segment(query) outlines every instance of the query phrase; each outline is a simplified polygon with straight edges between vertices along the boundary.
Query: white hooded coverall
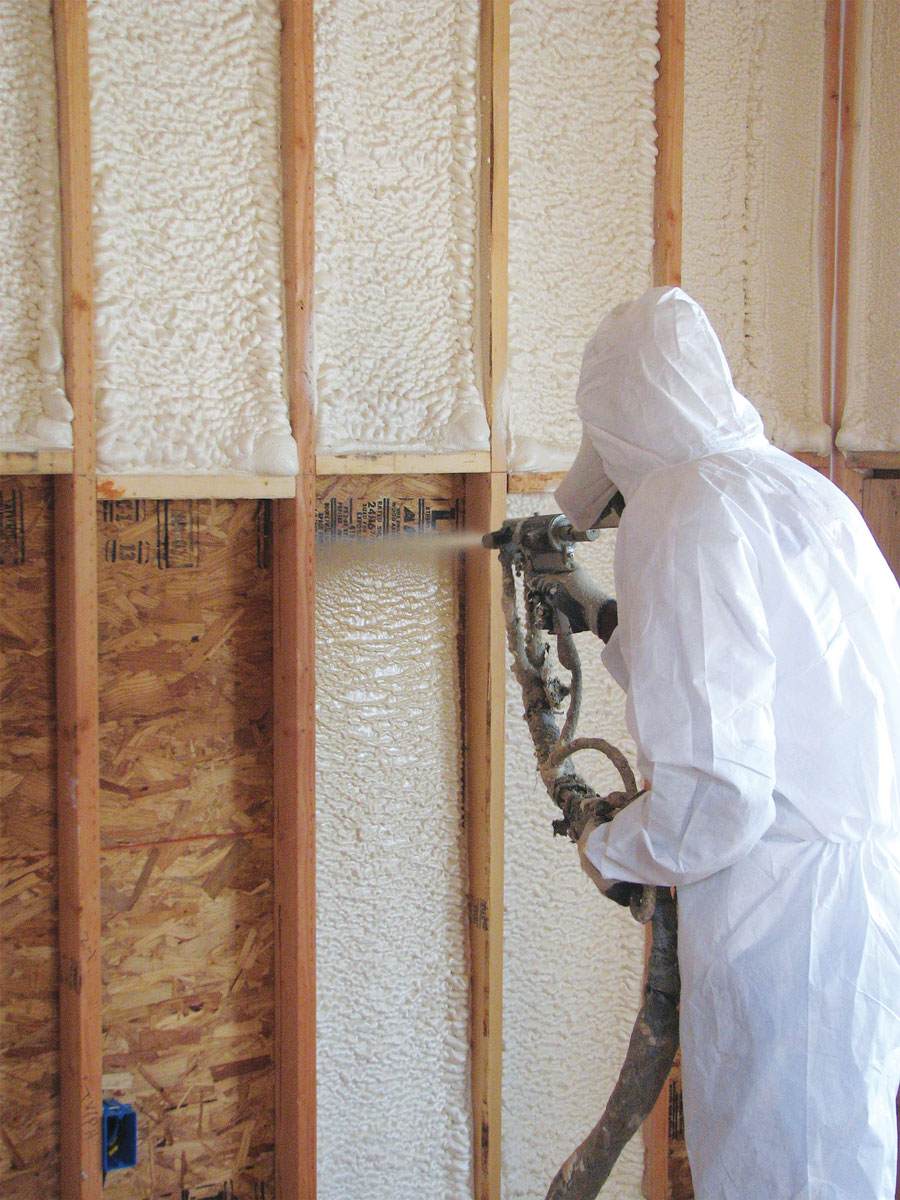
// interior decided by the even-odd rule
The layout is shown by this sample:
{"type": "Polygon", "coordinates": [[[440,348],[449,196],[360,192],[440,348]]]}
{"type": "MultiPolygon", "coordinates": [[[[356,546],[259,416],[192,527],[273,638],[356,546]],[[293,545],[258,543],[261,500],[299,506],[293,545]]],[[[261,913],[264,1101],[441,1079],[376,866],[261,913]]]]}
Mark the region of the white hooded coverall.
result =
{"type": "Polygon", "coordinates": [[[614,560],[619,623],[603,659],[627,693],[627,718],[650,791],[587,839],[586,855],[605,878],[678,887],[683,1083],[687,1145],[698,1200],[893,1200],[896,1165],[896,1098],[900,1076],[900,589],[855,507],[830,481],[768,444],[755,408],[735,390],[724,354],[701,308],[679,289],[654,289],[606,318],[585,351],[577,399],[584,428],[582,450],[556,497],[575,525],[589,526],[612,480],[626,498],[614,560]]]}

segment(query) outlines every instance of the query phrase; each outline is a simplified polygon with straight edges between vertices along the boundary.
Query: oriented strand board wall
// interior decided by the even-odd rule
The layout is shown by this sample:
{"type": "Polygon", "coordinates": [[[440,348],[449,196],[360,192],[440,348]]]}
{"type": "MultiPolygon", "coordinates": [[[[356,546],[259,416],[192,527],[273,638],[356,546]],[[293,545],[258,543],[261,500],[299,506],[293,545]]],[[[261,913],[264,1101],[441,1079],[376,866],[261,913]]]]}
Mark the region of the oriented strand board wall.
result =
{"type": "Polygon", "coordinates": [[[897,79],[900,68],[900,8],[892,3],[859,3],[860,24],[857,59],[855,144],[852,165],[852,201],[850,243],[849,333],[846,404],[837,443],[844,450],[900,450],[900,319],[896,299],[900,282],[900,240],[897,233],[896,205],[900,181],[900,142],[897,135],[897,79]]]}
{"type": "Polygon", "coordinates": [[[400,0],[316,0],[316,213],[315,378],[319,452],[487,449],[489,433],[476,370],[475,336],[478,1],[438,0],[413,4],[400,0]]]}
{"type": "MultiPolygon", "coordinates": [[[[505,883],[503,1126],[503,1200],[529,1200],[544,1193],[559,1166],[599,1119],[617,1077],[640,1001],[643,964],[643,932],[627,911],[607,902],[581,871],[576,848],[566,839],[553,838],[551,823],[558,815],[538,777],[532,746],[522,712],[521,690],[510,676],[508,687],[505,883]]],[[[599,661],[600,642],[586,634],[577,639],[585,676],[585,700],[578,732],[610,739],[635,758],[624,725],[624,698],[599,661]]],[[[639,1136],[626,1149],[603,1193],[613,1200],[640,1200],[643,1153],[639,1136]]],[[[612,556],[615,534],[604,534],[601,542],[583,550],[581,558],[608,593],[612,591],[612,556]]],[[[577,766],[602,792],[620,787],[617,774],[606,769],[598,754],[581,754],[577,766]]],[[[509,516],[558,511],[551,496],[510,496],[509,516]]]]}
{"type": "MultiPolygon", "coordinates": [[[[413,535],[407,550],[379,550],[377,541],[323,543],[317,563],[317,742],[319,1200],[464,1199],[472,1194],[472,1139],[469,1083],[466,876],[461,777],[457,556],[434,556],[422,535],[413,535]]],[[[351,496],[421,496],[429,481],[421,479],[320,481],[320,512],[325,525],[327,500],[351,496]]],[[[432,481],[431,494],[450,499],[446,478],[432,481]]]]}
{"type": "Polygon", "coordinates": [[[135,1104],[139,1114],[138,1168],[109,1175],[104,1192],[123,1200],[204,1195],[231,1182],[240,1199],[273,1187],[274,1130],[271,671],[271,571],[267,562],[266,504],[245,501],[114,501],[98,505],[100,562],[101,874],[103,909],[103,1093],[135,1104]]]}
{"type": "Polygon", "coordinates": [[[737,385],[760,410],[769,436],[788,451],[830,452],[830,431],[822,418],[819,259],[821,254],[818,205],[824,53],[824,0],[785,4],[775,0],[686,0],[685,60],[683,287],[705,307],[723,343],[737,385]]]}
{"type": "Polygon", "coordinates": [[[574,399],[584,345],[604,314],[616,304],[640,294],[650,283],[655,146],[653,89],[657,59],[656,0],[627,0],[612,5],[602,0],[518,0],[511,7],[510,46],[510,179],[508,404],[512,439],[510,459],[513,469],[556,469],[570,463],[581,437],[574,399]]]}
{"type": "Polygon", "coordinates": [[[52,484],[48,479],[0,477],[0,1132],[0,1192],[6,1200],[31,1200],[58,1195],[58,965],[56,909],[55,664],[54,657],[52,484]]]}
{"type": "Polygon", "coordinates": [[[0,94],[3,98],[3,115],[0,124],[0,374],[0,449],[33,449],[71,446],[71,408],[64,394],[61,349],[60,225],[54,60],[50,6],[33,0],[5,0],[0,7],[0,94]]]}

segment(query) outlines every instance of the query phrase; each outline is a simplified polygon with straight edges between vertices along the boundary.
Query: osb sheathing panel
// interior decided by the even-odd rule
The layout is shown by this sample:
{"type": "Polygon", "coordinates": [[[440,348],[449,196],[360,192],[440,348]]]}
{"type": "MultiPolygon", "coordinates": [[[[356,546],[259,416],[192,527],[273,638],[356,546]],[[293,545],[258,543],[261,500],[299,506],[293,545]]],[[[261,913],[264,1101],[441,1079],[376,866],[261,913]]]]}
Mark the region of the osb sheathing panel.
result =
{"type": "Polygon", "coordinates": [[[58,1195],[58,1053],[55,778],[55,668],[53,652],[53,598],[52,483],[48,478],[0,478],[0,801],[0,1149],[0,1194],[7,1200],[31,1200],[58,1195]]]}
{"type": "Polygon", "coordinates": [[[271,674],[271,578],[266,505],[251,501],[146,501],[99,505],[100,683],[102,820],[104,1093],[134,1103],[139,1115],[138,1168],[108,1175],[105,1192],[124,1200],[206,1196],[232,1182],[237,1200],[272,1194],[274,1133],[271,674]]]}

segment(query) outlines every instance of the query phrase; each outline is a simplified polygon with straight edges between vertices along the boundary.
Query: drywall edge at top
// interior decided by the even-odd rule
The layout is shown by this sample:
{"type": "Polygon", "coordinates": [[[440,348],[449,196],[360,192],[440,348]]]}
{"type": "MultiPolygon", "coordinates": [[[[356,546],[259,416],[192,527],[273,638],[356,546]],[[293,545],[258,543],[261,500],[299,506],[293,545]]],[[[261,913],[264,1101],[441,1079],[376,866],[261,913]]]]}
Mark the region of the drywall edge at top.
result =
{"type": "Polygon", "coordinates": [[[67,449],[72,446],[72,410],[64,391],[62,349],[59,170],[57,140],[57,103],[52,22],[48,5],[26,0],[0,5],[0,93],[3,97],[3,113],[0,128],[0,324],[0,451],[67,449]]]}

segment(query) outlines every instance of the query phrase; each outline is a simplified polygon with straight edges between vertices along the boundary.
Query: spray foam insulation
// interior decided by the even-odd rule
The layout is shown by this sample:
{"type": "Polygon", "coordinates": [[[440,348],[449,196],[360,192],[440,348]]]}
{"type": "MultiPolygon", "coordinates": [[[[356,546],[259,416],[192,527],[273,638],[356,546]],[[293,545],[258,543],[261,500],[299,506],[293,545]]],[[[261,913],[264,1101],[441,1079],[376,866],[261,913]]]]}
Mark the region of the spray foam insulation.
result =
{"type": "Polygon", "coordinates": [[[488,448],[489,432],[476,375],[475,331],[478,1],[438,0],[415,5],[396,0],[315,0],[316,173],[315,377],[319,451],[335,453],[357,451],[441,451],[488,448]]]}
{"type": "Polygon", "coordinates": [[[900,377],[900,318],[897,311],[897,295],[900,288],[900,241],[897,236],[896,207],[900,184],[900,148],[897,137],[897,105],[896,82],[900,68],[900,12],[896,5],[880,3],[859,5],[860,35],[858,44],[855,143],[852,168],[847,388],[846,404],[837,443],[842,450],[900,450],[900,410],[897,400],[900,377]]]}
{"type": "Polygon", "coordinates": [[[6,0],[0,7],[0,94],[3,98],[3,115],[0,124],[0,354],[0,448],[7,450],[32,450],[70,447],[72,411],[64,392],[61,340],[61,293],[59,185],[53,36],[49,5],[29,0],[6,0]]]}
{"type": "Polygon", "coordinates": [[[284,377],[280,131],[280,26],[277,0],[226,0],[213,4],[186,4],[176,0],[88,0],[89,26],[96,288],[97,440],[101,471],[248,471],[257,474],[294,474],[299,467],[290,432],[284,377]]]}
{"type": "Polygon", "coordinates": [[[598,0],[515,0],[510,13],[510,171],[508,393],[512,469],[556,470],[569,466],[581,437],[574,401],[583,347],[603,315],[615,305],[642,292],[650,283],[655,142],[653,89],[657,59],[656,0],[624,0],[614,5],[598,0]]]}
{"type": "MultiPolygon", "coordinates": [[[[567,839],[553,838],[551,822],[559,816],[541,782],[523,713],[521,690],[509,672],[507,689],[505,890],[503,994],[503,1200],[528,1200],[544,1194],[557,1169],[599,1120],[617,1078],[640,1004],[643,968],[643,932],[627,911],[604,899],[580,869],[576,847],[567,839]]],[[[601,642],[583,634],[576,640],[583,667],[585,690],[579,735],[605,737],[623,749],[633,763],[635,750],[625,728],[624,696],[600,663],[601,642]]],[[[639,1134],[626,1148],[602,1194],[614,1200],[640,1200],[643,1153],[639,1134]]],[[[613,592],[612,563],[615,535],[611,530],[593,545],[579,548],[578,558],[608,594],[613,592]]],[[[600,756],[589,752],[578,755],[576,766],[601,794],[620,787],[619,777],[600,756]]],[[[510,495],[509,517],[559,511],[550,495],[510,495]]]]}
{"type": "Polygon", "coordinates": [[[53,482],[47,477],[0,477],[0,1110],[3,1136],[0,1145],[0,1194],[7,1200],[27,1200],[58,1195],[58,1006],[55,691],[56,687],[53,627],[53,482]]]}
{"type": "MultiPolygon", "coordinates": [[[[326,537],[317,553],[317,975],[318,975],[318,1174],[320,1200],[396,1200],[397,1197],[470,1197],[472,1188],[465,865],[462,786],[456,555],[437,555],[420,545],[409,555],[398,554],[380,538],[385,527],[374,514],[417,510],[416,491],[405,490],[403,479],[361,481],[319,480],[318,529],[326,537]]],[[[433,528],[432,513],[446,513],[457,502],[440,479],[422,511],[422,529],[433,528]]],[[[406,480],[405,489],[428,487],[428,479],[406,480]]]]}
{"type": "Polygon", "coordinates": [[[723,344],[738,388],[759,408],[769,437],[788,451],[830,452],[830,432],[822,417],[818,198],[823,96],[824,0],[789,5],[772,0],[706,0],[687,4],[685,50],[683,285],[705,308],[723,344]]]}
{"type": "Polygon", "coordinates": [[[274,1188],[274,964],[271,687],[272,599],[268,503],[252,501],[107,501],[98,506],[99,595],[103,1077],[103,1094],[135,1104],[140,1134],[137,1167],[109,1174],[103,1192],[114,1200],[213,1195],[270,1196],[274,1188]]]}

